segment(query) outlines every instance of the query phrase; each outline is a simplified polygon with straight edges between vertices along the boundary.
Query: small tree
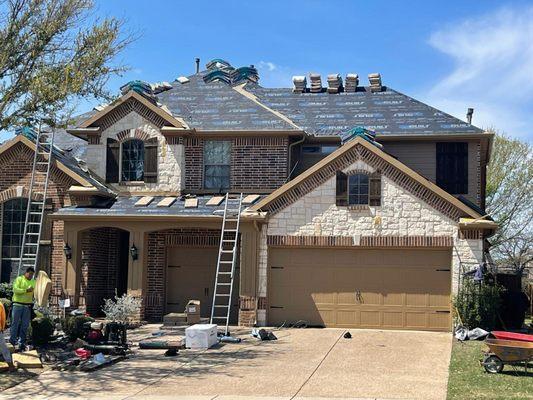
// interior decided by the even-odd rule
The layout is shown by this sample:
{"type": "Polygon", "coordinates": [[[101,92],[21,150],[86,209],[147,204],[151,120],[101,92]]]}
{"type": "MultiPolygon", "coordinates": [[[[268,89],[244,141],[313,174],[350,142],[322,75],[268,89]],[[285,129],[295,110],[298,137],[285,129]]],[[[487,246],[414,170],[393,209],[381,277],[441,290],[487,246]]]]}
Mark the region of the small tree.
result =
{"type": "Polygon", "coordinates": [[[121,296],[115,295],[114,299],[105,299],[102,310],[106,316],[106,319],[116,322],[127,324],[137,319],[141,310],[142,300],[139,298],[134,297],[130,295],[125,294],[121,296]]]}

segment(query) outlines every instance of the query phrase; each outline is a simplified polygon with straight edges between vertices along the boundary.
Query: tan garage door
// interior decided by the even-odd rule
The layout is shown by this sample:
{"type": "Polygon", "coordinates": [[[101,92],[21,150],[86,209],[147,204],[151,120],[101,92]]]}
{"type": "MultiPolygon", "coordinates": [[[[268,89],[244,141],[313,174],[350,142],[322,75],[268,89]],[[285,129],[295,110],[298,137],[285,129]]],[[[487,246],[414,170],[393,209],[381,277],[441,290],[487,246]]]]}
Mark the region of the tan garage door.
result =
{"type": "Polygon", "coordinates": [[[275,325],[303,320],[312,325],[335,327],[383,328],[388,329],[451,330],[450,299],[451,277],[451,250],[397,250],[383,249],[377,250],[270,248],[269,253],[269,323],[275,325]]]}
{"type": "MultiPolygon", "coordinates": [[[[218,247],[203,247],[199,248],[179,247],[168,247],[167,253],[166,296],[166,312],[184,312],[187,302],[191,299],[196,299],[201,301],[201,316],[206,318],[210,316],[218,252],[218,247]]],[[[234,280],[232,307],[232,314],[230,318],[230,322],[236,322],[238,314],[238,272],[237,268],[237,276],[234,280]]]]}

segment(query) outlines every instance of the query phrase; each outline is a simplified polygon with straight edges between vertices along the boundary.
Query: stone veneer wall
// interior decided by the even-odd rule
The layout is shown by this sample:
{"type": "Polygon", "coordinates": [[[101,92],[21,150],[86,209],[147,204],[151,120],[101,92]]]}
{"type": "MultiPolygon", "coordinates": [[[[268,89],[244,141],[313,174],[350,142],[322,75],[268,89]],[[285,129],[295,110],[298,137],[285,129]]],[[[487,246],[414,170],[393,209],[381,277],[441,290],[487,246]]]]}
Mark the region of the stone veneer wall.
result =
{"type": "MultiPolygon", "coordinates": [[[[320,236],[362,237],[371,236],[440,236],[453,238],[454,247],[452,257],[452,292],[457,292],[460,263],[478,263],[482,261],[482,239],[461,239],[458,234],[458,223],[437,211],[386,177],[382,175],[382,205],[361,210],[352,210],[347,207],[335,206],[336,180],[334,176],[298,200],[270,217],[267,228],[261,231],[261,236],[258,278],[258,297],[267,296],[268,256],[267,237],[271,235],[320,236]]],[[[369,165],[359,160],[343,171],[348,172],[355,169],[373,170],[369,165]]],[[[259,323],[266,323],[266,312],[258,310],[257,318],[259,323]]]]}
{"type": "Polygon", "coordinates": [[[106,157],[107,153],[106,148],[107,139],[110,138],[120,141],[123,139],[123,131],[131,131],[133,136],[135,130],[140,130],[144,132],[148,138],[152,138],[156,137],[158,140],[158,176],[157,183],[148,183],[136,186],[117,184],[112,184],[116,189],[122,192],[166,192],[179,193],[182,187],[184,168],[184,149],[182,140],[175,140],[176,138],[167,141],[156,126],[136,112],[132,111],[103,131],[97,144],[89,143],[87,147],[87,154],[86,158],[88,167],[104,180],[106,176],[106,157]]]}

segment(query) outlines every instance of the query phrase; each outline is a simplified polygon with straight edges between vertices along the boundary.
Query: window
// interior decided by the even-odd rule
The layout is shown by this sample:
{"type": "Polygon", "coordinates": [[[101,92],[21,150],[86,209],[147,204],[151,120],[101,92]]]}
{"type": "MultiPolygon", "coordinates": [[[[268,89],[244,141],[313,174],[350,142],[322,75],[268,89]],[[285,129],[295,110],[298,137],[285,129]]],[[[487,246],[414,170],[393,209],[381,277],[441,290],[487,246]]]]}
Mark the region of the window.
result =
{"type": "Polygon", "coordinates": [[[121,181],[143,181],[144,177],[144,145],[143,141],[136,139],[126,141],[122,144],[121,175],[121,181]]]}
{"type": "Polygon", "coordinates": [[[323,154],[325,155],[330,154],[339,148],[339,146],[337,145],[306,145],[302,147],[302,152],[305,154],[323,154]]]}
{"type": "Polygon", "coordinates": [[[468,193],[468,143],[443,142],[436,144],[436,156],[437,160],[436,181],[437,185],[446,191],[451,194],[464,194],[468,193]]]}
{"type": "Polygon", "coordinates": [[[364,172],[352,173],[348,175],[338,170],[336,177],[336,206],[362,206],[366,205],[375,206],[381,206],[381,175],[379,172],[369,173],[364,172]]]}
{"type": "Polygon", "coordinates": [[[231,142],[227,141],[206,141],[204,144],[204,188],[220,190],[230,188],[230,174],[231,170],[230,166],[231,160],[231,142]]]}
{"type": "Polygon", "coordinates": [[[5,202],[2,207],[2,258],[1,281],[6,282],[10,281],[11,275],[17,271],[19,262],[23,234],[27,203],[27,199],[23,198],[17,198],[5,202]]]}

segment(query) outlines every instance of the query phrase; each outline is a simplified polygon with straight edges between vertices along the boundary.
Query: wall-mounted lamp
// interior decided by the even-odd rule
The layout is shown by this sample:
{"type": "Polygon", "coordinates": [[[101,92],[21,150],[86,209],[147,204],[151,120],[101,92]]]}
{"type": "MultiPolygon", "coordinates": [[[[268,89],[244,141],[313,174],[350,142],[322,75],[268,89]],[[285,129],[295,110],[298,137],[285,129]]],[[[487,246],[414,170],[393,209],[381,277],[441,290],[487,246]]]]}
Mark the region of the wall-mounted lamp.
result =
{"type": "Polygon", "coordinates": [[[63,249],[66,259],[71,259],[72,257],[72,250],[68,243],[64,245],[63,249]]]}
{"type": "Polygon", "coordinates": [[[130,248],[130,252],[132,260],[134,260],[134,261],[138,259],[138,250],[134,243],[130,248]]]}

